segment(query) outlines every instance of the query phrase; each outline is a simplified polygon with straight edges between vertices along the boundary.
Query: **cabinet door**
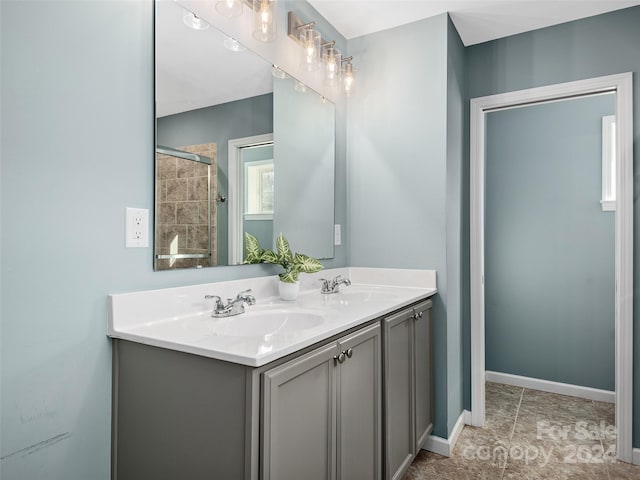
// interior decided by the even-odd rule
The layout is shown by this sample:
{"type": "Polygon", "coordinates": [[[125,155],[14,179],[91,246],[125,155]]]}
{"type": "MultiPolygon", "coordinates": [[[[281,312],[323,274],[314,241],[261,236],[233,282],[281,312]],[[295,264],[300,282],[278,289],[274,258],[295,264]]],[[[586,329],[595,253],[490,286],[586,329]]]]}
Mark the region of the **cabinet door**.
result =
{"type": "Polygon", "coordinates": [[[427,302],[417,306],[415,310],[418,316],[414,321],[414,341],[415,363],[415,416],[416,452],[422,447],[432,427],[432,385],[431,381],[432,375],[431,367],[432,363],[431,356],[431,302],[427,302]]]}
{"type": "Polygon", "coordinates": [[[379,480],[381,476],[381,384],[382,380],[381,367],[381,325],[377,323],[338,341],[338,350],[344,353],[344,361],[337,367],[337,480],[379,480]]]}
{"type": "Polygon", "coordinates": [[[385,479],[395,479],[400,478],[414,457],[416,452],[415,446],[414,413],[414,369],[413,312],[406,310],[384,320],[385,363],[384,368],[386,411],[385,419],[386,465],[385,479]]]}
{"type": "Polygon", "coordinates": [[[326,480],[335,478],[335,440],[336,404],[334,355],[338,352],[335,342],[264,373],[263,425],[262,440],[263,480],[326,480]]]}

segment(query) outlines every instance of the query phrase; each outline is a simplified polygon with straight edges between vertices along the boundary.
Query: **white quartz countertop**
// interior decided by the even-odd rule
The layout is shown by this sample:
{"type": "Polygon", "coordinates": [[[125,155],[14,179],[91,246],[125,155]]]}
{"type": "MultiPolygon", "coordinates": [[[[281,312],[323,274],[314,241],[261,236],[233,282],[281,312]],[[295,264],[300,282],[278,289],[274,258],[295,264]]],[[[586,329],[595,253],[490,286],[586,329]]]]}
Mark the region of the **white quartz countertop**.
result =
{"type": "Polygon", "coordinates": [[[313,275],[305,275],[297,301],[281,301],[277,295],[277,276],[114,295],[109,296],[109,313],[108,336],[256,367],[263,365],[420,300],[436,294],[435,271],[425,270],[345,268],[322,271],[313,275]],[[211,318],[212,303],[203,299],[206,293],[228,298],[250,287],[256,300],[255,306],[246,305],[244,314],[223,318],[211,318]],[[342,286],[339,293],[321,295],[319,278],[332,278],[339,274],[351,280],[352,286],[342,286]]]}

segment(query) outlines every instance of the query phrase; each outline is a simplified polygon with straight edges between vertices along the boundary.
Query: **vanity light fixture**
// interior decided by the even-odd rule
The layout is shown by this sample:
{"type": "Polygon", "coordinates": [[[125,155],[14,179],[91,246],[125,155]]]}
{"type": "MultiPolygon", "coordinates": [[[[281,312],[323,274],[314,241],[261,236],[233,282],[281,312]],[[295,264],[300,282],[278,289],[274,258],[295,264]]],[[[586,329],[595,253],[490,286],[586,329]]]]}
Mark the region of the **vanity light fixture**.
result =
{"type": "Polygon", "coordinates": [[[288,36],[302,46],[302,68],[308,71],[316,70],[321,64],[323,82],[327,85],[333,87],[342,84],[347,97],[352,93],[356,70],[352,64],[353,57],[342,58],[342,54],[335,46],[335,40],[325,42],[318,31],[314,29],[315,21],[303,22],[294,12],[288,11],[288,36]]]}
{"type": "Polygon", "coordinates": [[[253,38],[262,42],[271,42],[275,40],[277,31],[276,30],[276,0],[253,0],[253,38]]]}
{"type": "Polygon", "coordinates": [[[354,57],[350,56],[343,59],[342,60],[344,63],[342,70],[343,85],[345,93],[348,97],[352,93],[355,80],[355,70],[351,62],[354,57]]]}
{"type": "Polygon", "coordinates": [[[243,0],[220,0],[216,2],[215,7],[216,11],[222,15],[228,18],[238,17],[242,14],[243,10],[243,0]]]}
{"type": "Polygon", "coordinates": [[[228,50],[235,52],[241,52],[246,50],[246,48],[235,39],[231,37],[225,37],[223,44],[228,50]]]}
{"type": "Polygon", "coordinates": [[[302,46],[300,67],[307,71],[313,71],[319,68],[320,62],[320,55],[322,40],[320,33],[314,29],[315,21],[303,23],[293,12],[288,12],[288,35],[302,46]]]}
{"type": "Polygon", "coordinates": [[[183,23],[190,28],[197,30],[205,30],[209,28],[210,24],[196,15],[192,12],[188,10],[184,9],[183,14],[183,23]]]}

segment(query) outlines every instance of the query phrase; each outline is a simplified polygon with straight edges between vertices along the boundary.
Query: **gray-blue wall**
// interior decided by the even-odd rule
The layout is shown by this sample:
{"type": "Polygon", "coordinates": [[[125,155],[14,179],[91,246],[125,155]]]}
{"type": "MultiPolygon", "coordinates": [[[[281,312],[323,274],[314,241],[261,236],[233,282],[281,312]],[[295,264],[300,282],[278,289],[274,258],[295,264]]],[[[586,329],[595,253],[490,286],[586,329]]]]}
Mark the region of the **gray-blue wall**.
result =
{"type": "Polygon", "coordinates": [[[486,370],[614,391],[615,373],[615,323],[614,212],[602,210],[600,203],[602,191],[602,116],[615,114],[615,95],[609,94],[488,113],[486,119],[485,289],[486,370]]]}
{"type": "MultiPolygon", "coordinates": [[[[640,118],[640,47],[640,6],[609,13],[473,46],[466,49],[469,98],[624,72],[634,72],[634,100],[633,113],[636,120],[640,118]]],[[[640,290],[637,279],[640,271],[640,238],[636,230],[634,256],[634,353],[634,412],[634,447],[640,446],[640,391],[640,365],[637,353],[640,349],[640,290]]],[[[634,121],[634,170],[638,173],[640,153],[640,122],[634,121]]],[[[634,220],[637,226],[640,221],[640,185],[636,182],[634,198],[634,220]]],[[[467,361],[465,365],[465,386],[470,386],[470,365],[467,361]]],[[[470,390],[466,390],[465,406],[470,407],[470,390]]],[[[469,336],[469,318],[465,318],[465,336],[469,336]]]]}
{"type": "MultiPolygon", "coordinates": [[[[177,148],[181,146],[208,143],[217,143],[218,178],[218,192],[228,194],[228,141],[232,139],[264,134],[273,133],[273,94],[266,94],[250,98],[158,118],[157,123],[157,141],[159,145],[177,148]]],[[[217,226],[218,265],[228,264],[228,203],[218,203],[217,226]]]]}
{"type": "Polygon", "coordinates": [[[462,214],[467,186],[464,176],[467,151],[464,140],[464,136],[468,129],[468,106],[466,100],[466,71],[464,46],[452,22],[448,18],[447,25],[447,132],[446,141],[447,149],[446,172],[447,185],[446,200],[446,223],[447,307],[447,422],[449,435],[463,410],[464,390],[463,374],[464,364],[464,347],[462,339],[464,298],[464,260],[463,249],[466,240],[462,214]]]}
{"type": "MultiPolygon", "coordinates": [[[[274,266],[256,265],[154,272],[152,248],[125,249],[124,244],[125,206],[153,209],[153,169],[154,159],[152,2],[133,1],[1,1],[0,6],[1,117],[0,178],[0,288],[1,470],[3,480],[81,480],[110,478],[111,346],[106,334],[107,294],[278,274],[274,266]]],[[[346,221],[345,108],[341,104],[337,110],[336,214],[341,224],[346,221]]],[[[345,248],[340,246],[333,260],[322,260],[326,268],[345,266],[345,248]]]]}
{"type": "Polygon", "coordinates": [[[463,136],[465,67],[463,47],[446,14],[349,41],[349,51],[358,67],[357,88],[349,101],[348,136],[348,207],[349,263],[353,265],[407,268],[437,269],[438,292],[434,304],[435,434],[446,438],[462,411],[462,385],[461,289],[462,276],[460,255],[463,136]]]}

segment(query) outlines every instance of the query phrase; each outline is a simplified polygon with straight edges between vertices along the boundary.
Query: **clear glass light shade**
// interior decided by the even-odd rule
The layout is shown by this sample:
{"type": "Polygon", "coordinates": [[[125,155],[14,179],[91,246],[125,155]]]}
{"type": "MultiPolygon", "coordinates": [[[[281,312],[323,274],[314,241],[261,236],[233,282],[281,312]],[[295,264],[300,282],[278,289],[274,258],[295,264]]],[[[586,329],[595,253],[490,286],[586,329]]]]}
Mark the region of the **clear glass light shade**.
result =
{"type": "Polygon", "coordinates": [[[274,65],[272,71],[272,76],[275,78],[280,79],[284,79],[288,78],[288,76],[285,71],[274,65]]]}
{"type": "Polygon", "coordinates": [[[355,79],[355,70],[350,62],[346,62],[343,69],[342,73],[343,85],[345,93],[348,97],[352,92],[354,87],[355,79]]]}
{"type": "Polygon", "coordinates": [[[316,31],[311,27],[300,29],[299,37],[302,47],[302,58],[300,66],[307,71],[313,71],[318,69],[320,65],[320,56],[321,38],[320,33],[316,31]]]}
{"type": "Polygon", "coordinates": [[[340,80],[342,57],[340,51],[332,46],[328,46],[323,49],[322,57],[323,75],[324,83],[329,86],[334,86],[338,84],[340,80]]]}
{"type": "Polygon", "coordinates": [[[253,0],[253,38],[262,42],[271,42],[275,40],[277,31],[276,12],[276,4],[275,0],[253,0]]]}
{"type": "Polygon", "coordinates": [[[243,11],[243,0],[220,0],[216,2],[215,7],[216,11],[222,15],[228,18],[236,17],[241,15],[243,11]]]}
{"type": "Polygon", "coordinates": [[[246,50],[246,47],[245,47],[232,37],[225,37],[224,42],[223,42],[225,47],[229,50],[236,52],[241,52],[246,50]]]}
{"type": "Polygon", "coordinates": [[[190,11],[184,9],[183,16],[183,21],[186,26],[195,30],[205,30],[209,28],[210,24],[196,15],[190,11]]]}

